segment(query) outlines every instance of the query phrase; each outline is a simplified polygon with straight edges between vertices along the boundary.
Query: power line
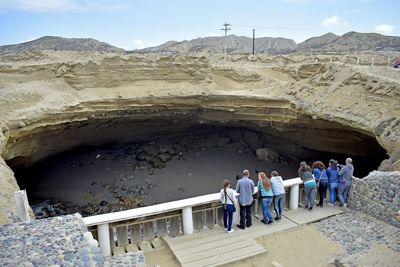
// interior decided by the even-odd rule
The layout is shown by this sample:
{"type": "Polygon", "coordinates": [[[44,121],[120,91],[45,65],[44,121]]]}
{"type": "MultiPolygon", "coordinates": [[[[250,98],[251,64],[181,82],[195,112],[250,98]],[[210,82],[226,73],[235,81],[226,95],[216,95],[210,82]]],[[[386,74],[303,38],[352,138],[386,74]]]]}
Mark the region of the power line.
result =
{"type": "Polygon", "coordinates": [[[224,28],[220,29],[224,31],[225,31],[224,44],[224,59],[226,62],[226,52],[227,46],[226,42],[227,34],[228,31],[232,29],[229,27],[230,25],[229,23],[225,23],[223,24],[224,28]]]}
{"type": "Polygon", "coordinates": [[[231,26],[245,28],[262,28],[267,29],[284,30],[302,31],[318,31],[322,29],[312,28],[307,28],[289,27],[280,27],[268,26],[264,26],[246,25],[241,25],[231,24],[231,26]]]}

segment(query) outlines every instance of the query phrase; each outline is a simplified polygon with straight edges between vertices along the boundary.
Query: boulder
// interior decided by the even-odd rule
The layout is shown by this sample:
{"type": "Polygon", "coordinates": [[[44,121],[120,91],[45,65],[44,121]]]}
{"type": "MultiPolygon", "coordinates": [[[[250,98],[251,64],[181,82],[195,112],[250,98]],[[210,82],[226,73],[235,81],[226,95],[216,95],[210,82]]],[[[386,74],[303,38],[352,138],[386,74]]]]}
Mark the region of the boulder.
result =
{"type": "Polygon", "coordinates": [[[158,155],[157,154],[157,158],[158,158],[163,162],[165,162],[163,163],[170,161],[173,156],[171,154],[167,153],[163,153],[158,155]]]}
{"type": "Polygon", "coordinates": [[[216,140],[218,141],[216,142],[218,147],[223,147],[229,143],[231,142],[231,138],[227,137],[220,137],[216,140]]]}
{"type": "Polygon", "coordinates": [[[234,142],[238,142],[242,140],[242,135],[241,131],[237,130],[229,130],[225,132],[234,142]]]}
{"type": "Polygon", "coordinates": [[[273,162],[280,162],[280,155],[279,153],[268,148],[260,148],[256,149],[256,155],[258,159],[265,160],[273,162]]]}
{"type": "Polygon", "coordinates": [[[261,141],[259,136],[257,133],[250,131],[243,131],[243,138],[245,142],[249,147],[255,151],[256,150],[261,147],[261,141]]]}
{"type": "Polygon", "coordinates": [[[391,165],[390,170],[391,171],[400,171],[400,159],[398,160],[391,165]]]}

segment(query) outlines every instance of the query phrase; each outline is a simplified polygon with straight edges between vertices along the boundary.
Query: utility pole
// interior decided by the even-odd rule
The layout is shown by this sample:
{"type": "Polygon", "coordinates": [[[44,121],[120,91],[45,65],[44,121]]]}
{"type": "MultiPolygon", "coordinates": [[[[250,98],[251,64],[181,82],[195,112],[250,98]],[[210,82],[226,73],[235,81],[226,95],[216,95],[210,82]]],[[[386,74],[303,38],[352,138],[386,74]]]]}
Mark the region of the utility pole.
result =
{"type": "Polygon", "coordinates": [[[253,39],[252,52],[253,56],[255,53],[255,29],[253,29],[253,39]]]}
{"type": "Polygon", "coordinates": [[[227,31],[231,30],[231,28],[229,28],[230,24],[229,23],[225,23],[223,24],[224,28],[220,29],[224,31],[225,31],[224,44],[224,59],[226,62],[226,50],[227,46],[226,48],[227,44],[226,46],[227,31]]]}

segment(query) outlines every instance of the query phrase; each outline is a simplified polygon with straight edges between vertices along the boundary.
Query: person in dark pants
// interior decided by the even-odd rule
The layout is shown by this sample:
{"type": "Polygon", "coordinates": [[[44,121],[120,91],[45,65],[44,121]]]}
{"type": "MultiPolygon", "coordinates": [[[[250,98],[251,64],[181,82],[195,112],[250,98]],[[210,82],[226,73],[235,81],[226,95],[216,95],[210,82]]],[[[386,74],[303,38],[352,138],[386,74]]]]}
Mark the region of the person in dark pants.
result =
{"type": "Polygon", "coordinates": [[[251,210],[251,206],[253,201],[253,197],[252,196],[254,192],[254,183],[249,177],[250,174],[248,170],[244,170],[242,178],[237,182],[236,188],[236,192],[239,193],[240,220],[240,224],[236,226],[241,229],[245,229],[245,227],[251,227],[252,225],[251,210]]]}
{"type": "Polygon", "coordinates": [[[317,206],[322,207],[323,207],[323,202],[326,197],[326,194],[329,183],[328,181],[328,177],[326,173],[326,169],[324,164],[320,161],[316,161],[312,166],[315,179],[318,185],[319,199],[320,197],[319,202],[317,206]]]}

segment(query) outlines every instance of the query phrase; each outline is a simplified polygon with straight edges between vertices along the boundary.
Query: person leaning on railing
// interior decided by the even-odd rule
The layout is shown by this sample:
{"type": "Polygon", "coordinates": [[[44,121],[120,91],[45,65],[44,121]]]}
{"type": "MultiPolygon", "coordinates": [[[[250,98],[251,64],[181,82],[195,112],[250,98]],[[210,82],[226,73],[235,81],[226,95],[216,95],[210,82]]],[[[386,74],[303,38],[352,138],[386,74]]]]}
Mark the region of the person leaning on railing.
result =
{"type": "Polygon", "coordinates": [[[315,204],[316,190],[316,182],[314,178],[310,167],[304,161],[300,163],[300,166],[298,171],[299,177],[303,180],[305,197],[305,208],[309,210],[311,212],[315,204]]]}
{"type": "Polygon", "coordinates": [[[272,202],[273,196],[272,184],[270,180],[266,175],[264,172],[259,172],[258,175],[258,182],[257,184],[260,195],[262,206],[263,215],[263,219],[260,221],[265,224],[269,224],[273,223],[273,218],[269,208],[272,202]]]}
{"type": "Polygon", "coordinates": [[[339,185],[338,194],[340,205],[341,206],[345,206],[346,204],[348,192],[351,187],[354,170],[354,168],[352,164],[352,159],[347,157],[346,161],[346,165],[339,165],[339,169],[340,180],[339,185]]]}
{"type": "Polygon", "coordinates": [[[337,193],[339,185],[339,174],[338,163],[336,160],[332,159],[329,162],[329,166],[326,171],[328,177],[329,185],[329,194],[330,196],[328,205],[330,206],[334,206],[336,201],[337,193]]]}
{"type": "Polygon", "coordinates": [[[315,179],[317,182],[318,186],[319,198],[319,202],[316,206],[323,207],[323,202],[326,197],[326,194],[329,183],[328,182],[328,177],[326,171],[325,165],[320,161],[315,161],[312,166],[315,179]]]}
{"type": "Polygon", "coordinates": [[[274,197],[273,204],[274,202],[274,208],[276,215],[275,220],[280,220],[282,213],[284,204],[285,188],[284,190],[283,180],[282,178],[277,171],[273,171],[271,174],[271,180],[274,197]]]}

